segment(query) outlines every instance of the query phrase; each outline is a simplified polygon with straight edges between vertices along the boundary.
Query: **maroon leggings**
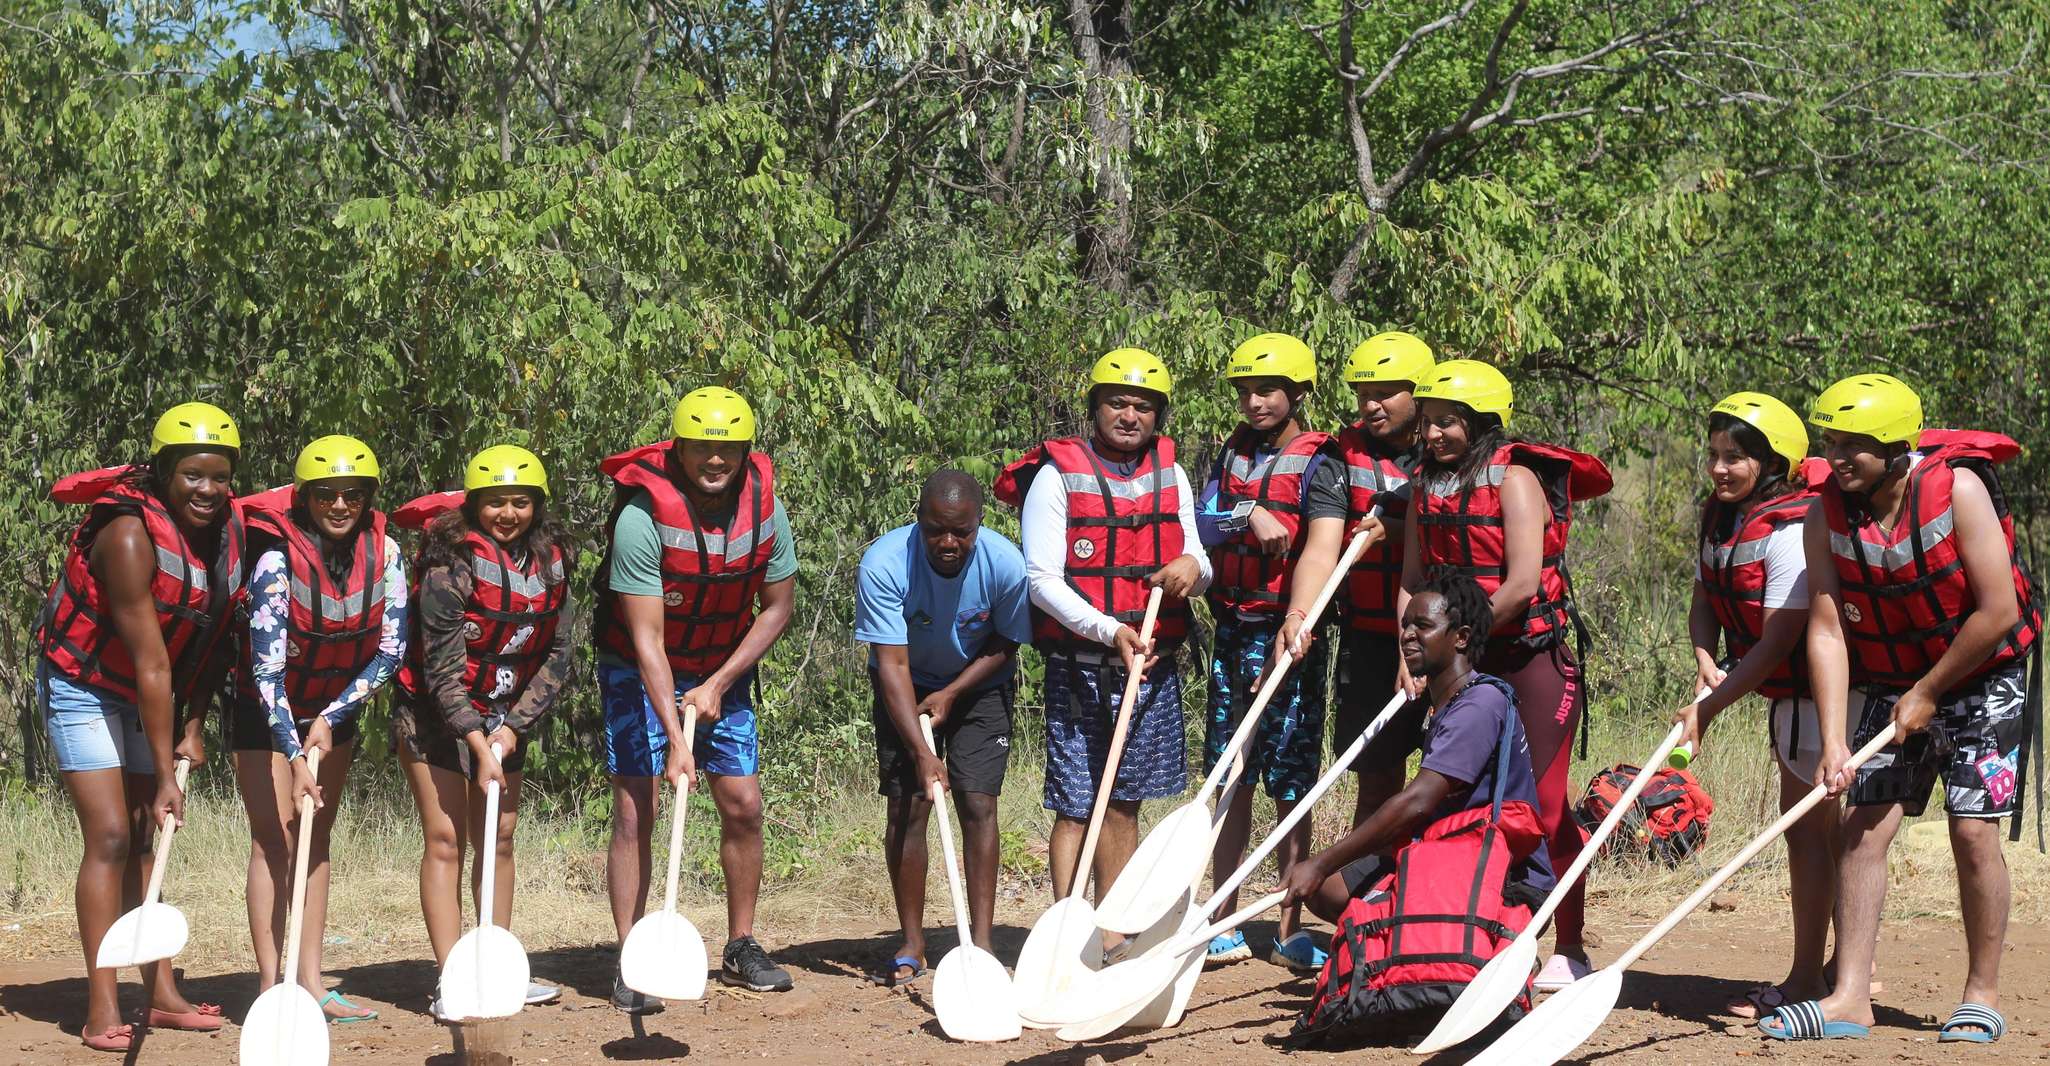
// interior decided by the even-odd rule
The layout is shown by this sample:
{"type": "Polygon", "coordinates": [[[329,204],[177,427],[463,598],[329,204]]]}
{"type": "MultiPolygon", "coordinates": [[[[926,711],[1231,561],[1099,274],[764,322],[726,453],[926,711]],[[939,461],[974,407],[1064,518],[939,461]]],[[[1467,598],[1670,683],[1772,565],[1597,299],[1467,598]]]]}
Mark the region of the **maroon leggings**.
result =
{"type": "MultiPolygon", "coordinates": [[[[1571,746],[1583,707],[1584,694],[1580,681],[1580,668],[1561,641],[1546,649],[1532,650],[1514,642],[1513,636],[1492,635],[1481,669],[1506,681],[1516,692],[1520,718],[1527,738],[1551,867],[1555,874],[1562,874],[1578,855],[1583,843],[1582,832],[1571,815],[1570,785],[1571,746]]],[[[1572,948],[1581,944],[1584,925],[1584,879],[1575,881],[1556,912],[1554,926],[1556,942],[1572,948]]]]}

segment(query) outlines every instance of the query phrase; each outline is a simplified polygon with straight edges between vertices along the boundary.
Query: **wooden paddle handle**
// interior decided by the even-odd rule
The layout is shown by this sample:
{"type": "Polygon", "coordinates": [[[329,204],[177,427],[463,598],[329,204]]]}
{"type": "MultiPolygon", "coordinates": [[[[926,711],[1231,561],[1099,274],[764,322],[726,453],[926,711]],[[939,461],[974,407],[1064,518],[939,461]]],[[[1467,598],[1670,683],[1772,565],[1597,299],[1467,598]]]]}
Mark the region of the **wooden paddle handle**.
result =
{"type": "MultiPolygon", "coordinates": [[[[961,869],[955,848],[950,814],[944,792],[936,779],[928,784],[928,796],[939,818],[939,830],[942,843],[958,936],[963,944],[972,943],[972,933],[961,869]]],[[[921,714],[920,719],[921,732],[928,749],[938,755],[930,714],[921,714]]]]}
{"type": "MultiPolygon", "coordinates": [[[[1110,800],[1128,733],[1132,710],[1144,677],[1143,660],[1137,669],[1130,669],[1115,722],[1103,772],[1071,885],[1070,897],[1080,897],[1087,883],[1104,816],[1110,800]]],[[[1142,645],[1151,640],[1164,594],[1161,587],[1155,586],[1151,591],[1139,635],[1142,645]]]]}
{"type": "MultiPolygon", "coordinates": [[[[151,874],[143,900],[144,907],[158,901],[165,876],[171,842],[176,826],[176,819],[166,819],[161,827],[155,846],[151,874]]],[[[190,760],[182,757],[175,760],[174,783],[182,795],[185,791],[190,768],[190,760]]]]}
{"type": "MultiPolygon", "coordinates": [[[[1611,966],[1620,969],[1629,967],[1764,848],[1784,833],[1828,795],[1827,781],[1817,783],[1809,793],[1751,841],[1712,875],[1692,894],[1647,933],[1611,966]]],[[[1843,768],[1848,772],[1856,769],[1894,739],[1898,725],[1890,723],[1852,756],[1843,768]]]]}
{"type": "MultiPolygon", "coordinates": [[[[304,903],[308,877],[314,807],[312,796],[302,796],[298,803],[298,829],[295,835],[295,867],[285,941],[281,948],[279,983],[296,981],[294,966],[299,953],[299,944],[303,929],[304,903]]],[[[317,778],[321,752],[316,749],[304,753],[310,775],[317,778]]]]}
{"type": "MultiPolygon", "coordinates": [[[[672,805],[669,850],[667,862],[664,911],[676,912],[676,899],[680,874],[680,861],[688,796],[688,777],[675,784],[672,805]]],[[[682,709],[683,714],[682,729],[686,751],[694,752],[694,739],[697,711],[694,704],[686,703],[682,709]]]]}
{"type": "MultiPolygon", "coordinates": [[[[1214,794],[1239,753],[1255,733],[1263,712],[1294,664],[1292,650],[1283,647],[1269,667],[1254,700],[1222,752],[1216,764],[1199,789],[1194,802],[1203,804],[1214,794]]],[[[1345,579],[1350,569],[1367,547],[1379,538],[1378,531],[1363,530],[1353,537],[1315,597],[1305,617],[1305,628],[1314,626],[1345,579]]]]}

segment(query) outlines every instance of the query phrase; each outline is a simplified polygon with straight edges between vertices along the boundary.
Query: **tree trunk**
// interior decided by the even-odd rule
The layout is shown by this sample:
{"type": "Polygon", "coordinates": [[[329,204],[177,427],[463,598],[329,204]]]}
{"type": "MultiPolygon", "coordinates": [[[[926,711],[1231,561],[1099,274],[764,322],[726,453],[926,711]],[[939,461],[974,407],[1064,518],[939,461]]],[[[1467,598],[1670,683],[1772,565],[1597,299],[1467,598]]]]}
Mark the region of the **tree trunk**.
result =
{"type": "Polygon", "coordinates": [[[1077,229],[1077,249],[1083,276],[1115,292],[1127,292],[1131,284],[1133,229],[1129,165],[1134,133],[1129,109],[1115,106],[1113,87],[1129,78],[1133,71],[1129,8],[1126,0],[1069,0],[1071,32],[1087,78],[1083,101],[1094,153],[1094,172],[1091,187],[1081,203],[1077,229]]]}

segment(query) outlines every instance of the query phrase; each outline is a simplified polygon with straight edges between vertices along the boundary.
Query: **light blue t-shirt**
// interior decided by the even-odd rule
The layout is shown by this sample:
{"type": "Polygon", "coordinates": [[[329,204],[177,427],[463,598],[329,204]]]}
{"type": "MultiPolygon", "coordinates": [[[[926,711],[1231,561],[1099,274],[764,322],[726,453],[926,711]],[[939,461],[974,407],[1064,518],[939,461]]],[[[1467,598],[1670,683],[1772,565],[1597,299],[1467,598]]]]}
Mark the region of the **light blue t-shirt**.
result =
{"type": "MultiPolygon", "coordinates": [[[[950,683],[981,651],[986,640],[994,633],[1021,645],[1030,641],[1029,600],[1022,552],[1009,540],[986,526],[979,531],[969,557],[960,574],[944,578],[930,566],[915,523],[885,533],[865,552],[859,568],[855,639],[871,644],[906,646],[914,685],[935,689],[950,683]]],[[[991,683],[1010,679],[1009,669],[991,683]]]]}

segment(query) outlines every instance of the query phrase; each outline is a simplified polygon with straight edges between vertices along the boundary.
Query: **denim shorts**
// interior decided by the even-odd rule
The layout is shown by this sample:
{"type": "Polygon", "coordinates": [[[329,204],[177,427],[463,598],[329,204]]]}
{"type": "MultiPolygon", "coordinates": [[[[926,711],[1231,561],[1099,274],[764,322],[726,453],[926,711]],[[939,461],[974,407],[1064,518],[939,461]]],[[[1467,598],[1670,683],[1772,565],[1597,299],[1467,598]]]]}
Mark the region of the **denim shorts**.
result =
{"type": "MultiPolygon", "coordinates": [[[[601,661],[597,667],[605,722],[605,753],[609,774],[622,777],[660,777],[664,770],[669,736],[645,694],[637,667],[601,661]]],[[[694,761],[701,771],[722,776],[754,776],[759,770],[759,746],[752,690],[753,675],[748,674],[723,694],[720,718],[697,726],[693,742],[694,761]]],[[[702,680],[677,672],[672,677],[679,697],[702,680]]]]}
{"type": "Polygon", "coordinates": [[[46,725],[60,772],[80,772],[121,768],[133,774],[154,775],[156,771],[137,706],[103,690],[75,683],[54,671],[46,661],[39,664],[37,683],[46,725]]]}

